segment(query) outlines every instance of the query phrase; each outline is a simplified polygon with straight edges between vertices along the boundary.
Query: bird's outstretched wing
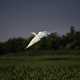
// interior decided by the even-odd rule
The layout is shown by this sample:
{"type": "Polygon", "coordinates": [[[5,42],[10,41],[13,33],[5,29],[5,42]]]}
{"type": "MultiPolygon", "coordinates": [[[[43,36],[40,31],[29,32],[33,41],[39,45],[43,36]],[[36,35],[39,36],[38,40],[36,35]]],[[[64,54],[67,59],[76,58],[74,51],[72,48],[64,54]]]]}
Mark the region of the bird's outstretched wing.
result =
{"type": "Polygon", "coordinates": [[[28,48],[35,44],[36,43],[40,41],[40,38],[36,35],[30,42],[26,48],[28,48]]]}

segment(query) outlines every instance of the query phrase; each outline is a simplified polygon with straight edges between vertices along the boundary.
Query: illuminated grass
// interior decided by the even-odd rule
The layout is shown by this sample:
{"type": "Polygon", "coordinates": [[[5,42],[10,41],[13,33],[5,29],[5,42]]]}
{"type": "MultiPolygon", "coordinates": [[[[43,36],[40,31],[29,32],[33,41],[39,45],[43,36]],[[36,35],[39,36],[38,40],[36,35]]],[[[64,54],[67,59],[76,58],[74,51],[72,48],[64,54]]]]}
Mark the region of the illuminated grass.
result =
{"type": "Polygon", "coordinates": [[[68,59],[65,60],[66,57],[65,56],[55,56],[57,57],[53,56],[54,57],[50,56],[49,57],[47,56],[40,56],[28,57],[24,56],[26,57],[10,57],[0,58],[0,80],[80,80],[80,65],[79,56],[74,57],[74,55],[71,59],[70,61],[70,58],[70,56],[67,56],[68,59]]]}

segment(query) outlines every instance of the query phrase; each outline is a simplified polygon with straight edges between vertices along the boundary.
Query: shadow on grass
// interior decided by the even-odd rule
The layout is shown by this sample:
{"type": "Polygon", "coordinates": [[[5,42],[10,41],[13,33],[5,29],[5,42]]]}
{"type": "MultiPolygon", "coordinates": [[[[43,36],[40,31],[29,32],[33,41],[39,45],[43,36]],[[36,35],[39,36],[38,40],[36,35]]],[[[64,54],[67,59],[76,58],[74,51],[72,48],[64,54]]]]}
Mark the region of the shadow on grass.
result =
{"type": "Polygon", "coordinates": [[[66,61],[67,60],[74,61],[78,60],[76,61],[80,61],[80,58],[72,58],[62,57],[64,58],[60,57],[61,58],[57,57],[59,58],[45,58],[41,60],[45,60],[47,61],[51,60],[49,61],[55,60],[53,61],[58,60],[56,61],[61,60],[66,61]]]}

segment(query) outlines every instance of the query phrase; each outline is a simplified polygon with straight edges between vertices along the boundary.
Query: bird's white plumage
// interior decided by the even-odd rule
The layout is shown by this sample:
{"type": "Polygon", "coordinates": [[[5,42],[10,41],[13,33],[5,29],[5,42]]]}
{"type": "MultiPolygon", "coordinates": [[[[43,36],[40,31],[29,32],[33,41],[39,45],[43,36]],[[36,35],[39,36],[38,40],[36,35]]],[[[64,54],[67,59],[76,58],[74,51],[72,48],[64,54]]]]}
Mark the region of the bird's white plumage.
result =
{"type": "Polygon", "coordinates": [[[27,47],[28,49],[30,47],[41,40],[41,38],[46,37],[47,37],[49,33],[47,31],[43,31],[41,32],[37,33],[39,34],[31,33],[35,35],[35,36],[30,42],[27,47]]]}
{"type": "Polygon", "coordinates": [[[35,36],[38,35],[34,32],[31,33],[35,36]]]}

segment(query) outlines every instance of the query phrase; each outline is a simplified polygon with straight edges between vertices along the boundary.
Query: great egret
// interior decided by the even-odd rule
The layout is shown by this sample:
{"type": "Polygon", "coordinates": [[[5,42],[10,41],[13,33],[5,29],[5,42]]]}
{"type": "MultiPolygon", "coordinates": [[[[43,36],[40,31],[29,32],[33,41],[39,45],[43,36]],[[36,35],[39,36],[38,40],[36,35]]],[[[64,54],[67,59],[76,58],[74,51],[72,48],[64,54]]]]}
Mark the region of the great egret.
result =
{"type": "Polygon", "coordinates": [[[35,36],[30,42],[26,48],[29,48],[30,47],[41,40],[42,38],[46,37],[51,33],[49,33],[46,31],[41,31],[40,33],[39,31],[37,35],[35,32],[33,32],[31,33],[35,36]]]}

